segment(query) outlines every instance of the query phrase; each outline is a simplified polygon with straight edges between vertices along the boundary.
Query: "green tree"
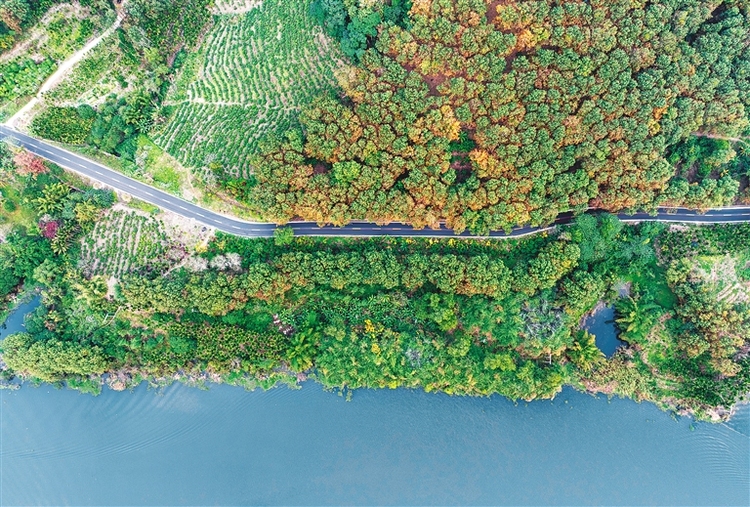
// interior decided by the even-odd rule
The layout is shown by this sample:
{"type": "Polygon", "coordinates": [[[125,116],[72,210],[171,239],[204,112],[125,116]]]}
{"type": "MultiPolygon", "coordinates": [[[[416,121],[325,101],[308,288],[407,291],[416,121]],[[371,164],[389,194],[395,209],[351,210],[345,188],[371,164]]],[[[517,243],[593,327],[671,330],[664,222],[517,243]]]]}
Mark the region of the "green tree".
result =
{"type": "Polygon", "coordinates": [[[307,328],[296,332],[291,339],[291,343],[286,355],[286,358],[290,366],[293,371],[301,372],[310,368],[316,355],[319,339],[319,334],[317,330],[312,328],[307,328]]]}
{"type": "Polygon", "coordinates": [[[42,196],[38,197],[34,202],[39,213],[42,214],[55,214],[60,212],[63,208],[64,204],[64,200],[70,192],[70,188],[66,185],[62,183],[52,183],[45,186],[42,191],[42,196]]]}
{"type": "Polygon", "coordinates": [[[595,336],[587,331],[583,330],[578,333],[571,347],[565,352],[571,361],[580,369],[587,372],[604,362],[605,357],[601,350],[596,345],[595,340],[595,336]]]}
{"type": "Polygon", "coordinates": [[[29,333],[17,333],[7,337],[2,344],[3,359],[13,371],[49,382],[53,382],[64,378],[70,375],[87,375],[103,373],[107,367],[107,360],[99,347],[88,347],[77,343],[52,339],[44,341],[35,341],[29,333]]]}
{"type": "Polygon", "coordinates": [[[636,295],[635,297],[631,296],[619,299],[616,303],[615,306],[618,317],[615,319],[621,331],[620,338],[630,343],[642,343],[645,339],[659,318],[663,313],[664,309],[653,301],[650,295],[636,295]]]}
{"type": "Polygon", "coordinates": [[[294,239],[294,230],[290,227],[277,227],[274,231],[273,235],[274,239],[274,243],[276,246],[283,247],[290,245],[294,239]]]}

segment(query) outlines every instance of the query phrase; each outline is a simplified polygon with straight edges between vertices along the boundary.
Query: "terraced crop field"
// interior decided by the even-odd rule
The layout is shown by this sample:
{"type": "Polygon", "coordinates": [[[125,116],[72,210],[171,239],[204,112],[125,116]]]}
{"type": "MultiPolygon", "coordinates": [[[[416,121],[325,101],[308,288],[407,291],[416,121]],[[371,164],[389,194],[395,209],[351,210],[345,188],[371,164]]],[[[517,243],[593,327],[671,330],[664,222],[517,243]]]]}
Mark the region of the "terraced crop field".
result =
{"type": "Polygon", "coordinates": [[[132,212],[118,210],[111,212],[96,224],[95,228],[83,238],[81,252],[81,268],[86,276],[102,275],[118,277],[127,273],[162,273],[181,259],[185,255],[184,247],[170,238],[159,220],[132,212]]]}
{"type": "Polygon", "coordinates": [[[307,1],[266,0],[262,2],[222,2],[213,29],[198,52],[187,59],[180,76],[171,90],[166,102],[175,108],[169,120],[161,130],[153,134],[154,141],[186,166],[199,170],[208,168],[225,171],[235,176],[245,176],[250,173],[249,158],[257,149],[259,139],[270,132],[282,132],[293,122],[301,105],[334,86],[334,70],[341,65],[341,57],[337,46],[325,36],[309,15],[307,1]]]}

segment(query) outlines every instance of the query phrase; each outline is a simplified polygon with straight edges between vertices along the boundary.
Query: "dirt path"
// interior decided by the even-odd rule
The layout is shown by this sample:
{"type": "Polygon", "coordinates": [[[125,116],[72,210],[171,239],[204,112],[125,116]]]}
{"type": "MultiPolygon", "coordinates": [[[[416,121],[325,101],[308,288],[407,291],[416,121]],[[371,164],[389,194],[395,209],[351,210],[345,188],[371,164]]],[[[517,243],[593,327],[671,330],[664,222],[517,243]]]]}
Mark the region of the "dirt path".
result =
{"type": "Polygon", "coordinates": [[[716,139],[725,140],[733,142],[745,142],[750,141],[750,138],[746,138],[730,137],[713,134],[697,132],[692,135],[699,137],[703,137],[712,139],[716,139]]]}
{"type": "Polygon", "coordinates": [[[44,29],[39,27],[39,25],[45,25],[49,23],[53,16],[59,12],[64,11],[74,15],[76,9],[69,4],[59,4],[52,7],[46,12],[37,25],[31,29],[25,40],[16,45],[11,49],[0,56],[0,62],[4,63],[12,60],[18,56],[23,54],[27,54],[29,47],[40,42],[41,38],[45,37],[44,29]]]}
{"type": "Polygon", "coordinates": [[[121,24],[123,17],[120,13],[116,18],[115,22],[97,37],[88,42],[85,46],[60,64],[56,71],[43,83],[35,97],[9,119],[4,124],[13,127],[30,111],[43,99],[43,94],[51,89],[64,78],[71,69],[86,56],[86,54],[94,48],[103,40],[114,32],[121,24]]]}
{"type": "Polygon", "coordinates": [[[170,105],[178,105],[183,103],[188,102],[196,104],[211,105],[227,107],[230,106],[239,106],[246,107],[248,104],[241,102],[215,101],[208,101],[202,97],[197,97],[168,103],[170,105]]]}

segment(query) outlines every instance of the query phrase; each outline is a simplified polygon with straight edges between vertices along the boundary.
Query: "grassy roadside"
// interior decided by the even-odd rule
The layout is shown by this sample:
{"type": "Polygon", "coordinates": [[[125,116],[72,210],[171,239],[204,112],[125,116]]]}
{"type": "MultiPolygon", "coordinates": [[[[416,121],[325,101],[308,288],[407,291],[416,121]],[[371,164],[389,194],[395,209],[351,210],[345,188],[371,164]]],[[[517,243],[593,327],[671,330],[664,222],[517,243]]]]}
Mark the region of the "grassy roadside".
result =
{"type": "Polygon", "coordinates": [[[187,178],[184,168],[175,160],[145,136],[141,136],[140,142],[145,149],[144,165],[140,166],[136,163],[86,145],[72,145],[45,140],[49,143],[90,159],[134,179],[153,186],[174,196],[194,202],[211,210],[249,220],[259,220],[261,219],[239,203],[227,196],[210,192],[204,188],[200,188],[196,182],[187,183],[187,178]]]}

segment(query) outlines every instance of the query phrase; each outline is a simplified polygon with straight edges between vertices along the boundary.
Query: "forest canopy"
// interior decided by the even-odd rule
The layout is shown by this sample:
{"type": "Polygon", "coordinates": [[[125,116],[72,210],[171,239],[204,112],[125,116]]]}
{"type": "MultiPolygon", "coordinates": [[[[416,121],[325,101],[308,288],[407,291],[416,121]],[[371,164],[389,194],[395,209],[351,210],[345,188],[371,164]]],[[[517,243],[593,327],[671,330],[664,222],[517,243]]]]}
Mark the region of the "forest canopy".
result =
{"type": "MultiPolygon", "coordinates": [[[[539,224],[551,221],[561,211],[592,206],[612,211],[695,201],[724,203],[735,198],[747,176],[746,157],[741,167],[724,170],[737,154],[697,178],[680,157],[697,136],[730,140],[750,135],[748,112],[750,101],[750,5],[742,1],[665,0],[649,2],[630,0],[553,1],[413,0],[407,19],[392,20],[381,14],[376,36],[365,37],[355,53],[359,63],[339,75],[342,97],[322,97],[300,114],[301,128],[269,141],[255,163],[255,174],[244,198],[261,217],[283,223],[295,217],[340,225],[354,218],[379,222],[406,221],[418,227],[433,226],[443,219],[452,229],[485,232],[524,223],[539,224]]],[[[345,14],[331,2],[316,2],[325,28],[346,46],[358,10],[349,8],[345,14]]]]}

